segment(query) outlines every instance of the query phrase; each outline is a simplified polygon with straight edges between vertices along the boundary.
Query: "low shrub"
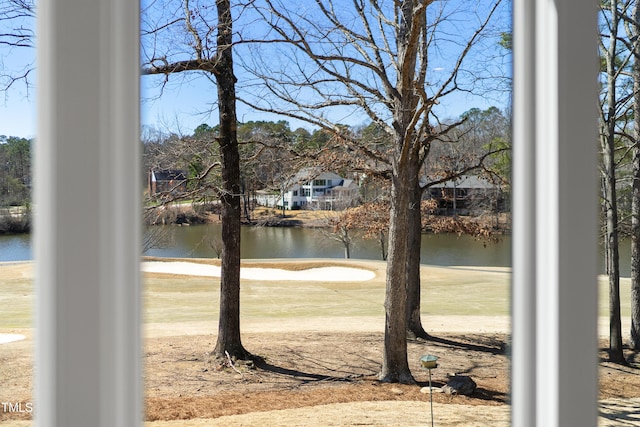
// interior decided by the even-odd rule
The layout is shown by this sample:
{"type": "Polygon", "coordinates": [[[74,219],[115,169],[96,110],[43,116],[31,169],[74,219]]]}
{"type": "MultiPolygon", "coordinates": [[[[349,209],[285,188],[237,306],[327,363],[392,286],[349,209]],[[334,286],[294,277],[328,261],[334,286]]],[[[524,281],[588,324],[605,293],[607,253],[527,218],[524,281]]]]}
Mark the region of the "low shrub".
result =
{"type": "Polygon", "coordinates": [[[31,216],[28,212],[24,214],[18,214],[4,215],[0,216],[0,233],[5,234],[12,234],[27,233],[31,231],[31,216]]]}

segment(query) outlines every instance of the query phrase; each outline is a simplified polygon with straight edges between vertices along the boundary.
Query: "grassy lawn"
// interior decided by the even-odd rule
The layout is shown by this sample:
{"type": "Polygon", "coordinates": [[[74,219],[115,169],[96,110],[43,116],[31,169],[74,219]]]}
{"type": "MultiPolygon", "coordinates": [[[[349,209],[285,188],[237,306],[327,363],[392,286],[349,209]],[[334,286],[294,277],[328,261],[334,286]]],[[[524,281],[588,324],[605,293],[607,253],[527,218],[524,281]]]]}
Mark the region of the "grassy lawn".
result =
{"type": "MultiPolygon", "coordinates": [[[[376,279],[365,282],[312,282],[243,280],[241,294],[242,319],[256,323],[283,320],[341,317],[384,318],[384,263],[376,261],[354,261],[357,266],[377,271],[376,279]]],[[[508,316],[510,312],[510,273],[506,268],[451,268],[422,266],[422,311],[424,315],[489,316],[508,316]]],[[[219,279],[213,278],[155,274],[145,274],[143,297],[145,324],[160,324],[190,322],[209,322],[217,320],[219,300],[219,279]]],[[[32,265],[27,263],[8,263],[0,266],[0,330],[32,328],[32,313],[34,302],[32,265]]],[[[599,316],[608,316],[608,286],[606,278],[599,277],[599,316]]],[[[629,286],[630,280],[623,277],[621,287],[623,319],[630,314],[629,286]]],[[[282,260],[271,265],[280,268],[287,266],[294,268],[308,267],[312,264],[309,260],[299,261],[282,260]]],[[[265,263],[254,262],[256,266],[265,267],[265,263]]]]}
{"type": "MultiPolygon", "coordinates": [[[[609,289],[608,278],[605,276],[599,276],[599,316],[604,317],[609,317],[609,289]]],[[[621,305],[621,315],[624,319],[630,317],[630,288],[631,282],[630,278],[621,278],[620,283],[621,305]]]]}
{"type": "Polygon", "coordinates": [[[32,314],[34,303],[33,280],[32,265],[27,263],[9,263],[0,265],[0,330],[19,328],[32,328],[32,314]]]}
{"type": "MultiPolygon", "coordinates": [[[[279,319],[326,317],[352,317],[385,316],[383,307],[385,288],[384,277],[379,273],[375,279],[365,282],[310,282],[243,280],[241,292],[241,308],[243,317],[268,320],[279,319]]],[[[509,275],[506,269],[453,269],[434,267],[423,267],[423,313],[431,315],[509,315],[509,275]]],[[[146,322],[176,322],[206,320],[217,317],[219,279],[213,278],[178,277],[158,274],[147,274],[145,280],[146,322]]],[[[382,272],[385,264],[373,261],[358,264],[382,272]]]]}

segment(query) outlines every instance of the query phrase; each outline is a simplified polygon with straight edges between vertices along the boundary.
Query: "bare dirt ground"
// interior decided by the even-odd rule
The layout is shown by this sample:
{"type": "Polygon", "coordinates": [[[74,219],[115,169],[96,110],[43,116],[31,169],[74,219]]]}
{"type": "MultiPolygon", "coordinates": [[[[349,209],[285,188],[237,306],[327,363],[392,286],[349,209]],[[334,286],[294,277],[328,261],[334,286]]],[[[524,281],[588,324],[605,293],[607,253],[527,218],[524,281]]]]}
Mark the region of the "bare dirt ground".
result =
{"type": "MultiPolygon", "coordinates": [[[[146,421],[149,426],[270,425],[398,425],[427,425],[430,418],[429,393],[420,392],[428,390],[428,373],[419,367],[419,358],[425,354],[438,355],[440,365],[432,371],[434,414],[436,425],[509,425],[509,363],[505,345],[508,338],[505,334],[440,334],[433,341],[409,342],[409,360],[417,385],[382,384],[375,379],[380,366],[382,337],[376,333],[301,332],[293,333],[264,332],[244,335],[245,347],[264,359],[252,366],[236,363],[231,367],[213,363],[204,349],[212,349],[216,340],[214,335],[189,335],[158,337],[145,340],[144,352],[146,421]],[[447,375],[454,373],[471,376],[478,385],[476,392],[470,397],[444,394],[436,390],[447,382],[447,375]]],[[[625,367],[601,361],[600,368],[601,426],[640,425],[640,379],[637,354],[627,353],[634,366],[625,367]]],[[[32,336],[26,340],[3,345],[0,376],[3,397],[9,401],[31,402],[32,336]]],[[[2,425],[16,425],[17,421],[30,419],[32,414],[0,412],[2,425]]]]}
{"type": "MultiPolygon", "coordinates": [[[[350,426],[426,426],[431,422],[430,401],[432,396],[435,426],[510,426],[508,332],[504,316],[449,315],[425,315],[423,321],[435,337],[429,341],[409,341],[408,358],[417,385],[381,384],[376,378],[382,358],[383,338],[378,310],[355,305],[367,295],[381,293],[379,284],[296,285],[304,299],[329,301],[329,296],[340,291],[341,313],[352,307],[355,311],[346,316],[306,317],[293,311],[303,300],[285,300],[277,294],[280,288],[290,292],[291,288],[280,283],[249,283],[245,285],[244,305],[249,309],[243,340],[246,349],[262,358],[251,366],[240,363],[223,366],[208,357],[215,344],[216,325],[199,319],[199,302],[212,300],[215,292],[207,289],[210,279],[188,281],[181,276],[153,275],[148,277],[146,294],[159,305],[148,303],[143,354],[146,425],[150,427],[173,426],[350,426]],[[438,356],[439,366],[431,372],[434,391],[447,382],[449,374],[469,375],[479,387],[472,396],[454,396],[436,392],[432,394],[420,392],[429,384],[428,372],[419,368],[419,358],[426,353],[438,356]],[[172,311],[173,306],[183,307],[181,297],[189,300],[194,318],[186,317],[183,309],[172,311]],[[258,288],[277,298],[277,305],[269,306],[263,292],[252,299],[258,288]],[[273,307],[291,305],[287,311],[276,313],[273,307]],[[176,290],[175,277],[180,277],[181,289],[176,290]],[[348,291],[353,293],[353,300],[347,300],[348,291]]],[[[606,363],[606,341],[602,339],[600,355],[600,426],[640,425],[640,355],[627,351],[630,367],[606,363]]],[[[20,318],[17,311],[12,316],[0,316],[0,333],[24,334],[27,339],[0,345],[0,402],[32,403],[33,330],[23,326],[30,320],[20,318]]],[[[22,300],[31,298],[28,286],[20,281],[31,274],[23,267],[4,273],[5,281],[14,280],[10,287],[0,288],[0,300],[6,308],[16,307],[22,300]]],[[[445,277],[455,277],[462,292],[470,298],[468,289],[461,284],[468,275],[478,284],[489,271],[429,269],[433,283],[437,282],[439,271],[445,277]]],[[[31,413],[6,411],[0,406],[0,426],[30,426],[31,413]]],[[[492,279],[488,276],[481,306],[490,307],[492,279]]],[[[492,312],[503,304],[495,302],[492,312]]]]}
{"type": "Polygon", "coordinates": [[[447,336],[434,343],[410,343],[409,357],[418,385],[381,384],[376,380],[381,358],[381,335],[371,333],[316,333],[272,333],[245,336],[246,346],[265,360],[256,362],[253,370],[241,364],[235,369],[210,362],[207,355],[190,350],[194,348],[211,348],[215,343],[212,336],[173,337],[156,344],[156,340],[147,343],[145,357],[147,370],[154,373],[146,377],[148,420],[164,420],[180,418],[208,418],[279,409],[289,409],[339,403],[371,401],[408,401],[429,402],[429,395],[420,392],[421,387],[428,386],[428,374],[418,367],[419,358],[428,352],[441,357],[440,366],[433,371],[432,386],[439,387],[446,384],[446,373],[461,373],[472,376],[478,385],[477,392],[470,398],[452,396],[439,393],[433,396],[435,402],[496,406],[506,404],[508,393],[507,358],[503,350],[504,336],[499,335],[475,336],[447,336]],[[154,353],[150,348],[162,347],[164,351],[154,353]]]}

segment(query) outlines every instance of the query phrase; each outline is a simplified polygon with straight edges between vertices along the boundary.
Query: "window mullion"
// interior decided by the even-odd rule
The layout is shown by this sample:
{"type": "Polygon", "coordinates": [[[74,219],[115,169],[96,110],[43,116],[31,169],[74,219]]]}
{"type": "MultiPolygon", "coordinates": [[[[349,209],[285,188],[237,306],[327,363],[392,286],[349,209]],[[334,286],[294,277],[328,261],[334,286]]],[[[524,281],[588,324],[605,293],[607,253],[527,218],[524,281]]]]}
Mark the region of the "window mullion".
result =
{"type": "Polygon", "coordinates": [[[131,0],[44,0],[38,2],[38,123],[35,156],[35,193],[36,333],[35,419],[39,426],[119,426],[140,424],[142,416],[139,301],[140,203],[138,57],[139,3],[131,0]]]}

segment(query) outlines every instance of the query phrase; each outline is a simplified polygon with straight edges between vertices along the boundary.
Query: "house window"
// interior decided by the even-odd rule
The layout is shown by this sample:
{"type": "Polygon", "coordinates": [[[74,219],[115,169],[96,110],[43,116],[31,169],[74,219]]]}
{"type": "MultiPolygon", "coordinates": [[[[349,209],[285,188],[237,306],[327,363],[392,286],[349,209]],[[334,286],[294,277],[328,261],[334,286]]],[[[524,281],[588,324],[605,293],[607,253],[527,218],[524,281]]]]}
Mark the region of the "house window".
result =
{"type": "Polygon", "coordinates": [[[304,188],[302,191],[302,196],[305,197],[309,197],[311,196],[311,192],[309,188],[304,188]]]}
{"type": "Polygon", "coordinates": [[[326,186],[326,180],[324,179],[315,179],[317,180],[313,180],[313,186],[326,186]]]}
{"type": "Polygon", "coordinates": [[[294,190],[293,193],[294,198],[296,196],[298,196],[298,190],[294,190]]]}

